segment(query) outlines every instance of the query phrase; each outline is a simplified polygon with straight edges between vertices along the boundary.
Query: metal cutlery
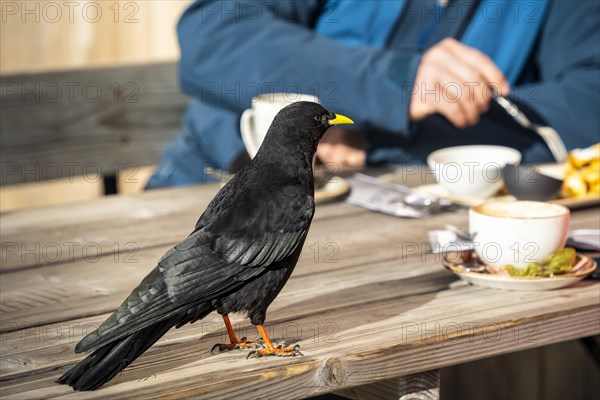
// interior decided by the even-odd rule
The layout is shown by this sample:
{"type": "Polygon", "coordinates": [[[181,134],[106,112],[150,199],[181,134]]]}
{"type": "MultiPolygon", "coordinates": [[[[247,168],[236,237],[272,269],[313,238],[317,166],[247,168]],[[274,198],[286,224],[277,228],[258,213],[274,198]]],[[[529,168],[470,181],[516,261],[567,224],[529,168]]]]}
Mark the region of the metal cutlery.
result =
{"type": "Polygon", "coordinates": [[[527,129],[533,130],[535,132],[543,139],[558,163],[562,163],[566,161],[568,156],[568,152],[562,140],[556,131],[552,128],[548,126],[544,126],[531,122],[523,112],[509,99],[494,92],[493,98],[497,104],[501,106],[518,124],[527,129]]]}

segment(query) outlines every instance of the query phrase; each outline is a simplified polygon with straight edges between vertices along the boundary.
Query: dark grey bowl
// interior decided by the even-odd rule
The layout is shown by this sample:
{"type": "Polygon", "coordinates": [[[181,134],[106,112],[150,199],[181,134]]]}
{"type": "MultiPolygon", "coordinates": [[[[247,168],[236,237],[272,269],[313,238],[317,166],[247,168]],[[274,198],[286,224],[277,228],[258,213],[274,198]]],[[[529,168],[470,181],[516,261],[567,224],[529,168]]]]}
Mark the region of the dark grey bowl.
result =
{"type": "Polygon", "coordinates": [[[507,191],[520,200],[545,201],[555,199],[561,188],[563,181],[540,173],[537,165],[533,164],[507,164],[503,169],[503,179],[507,191]]]}

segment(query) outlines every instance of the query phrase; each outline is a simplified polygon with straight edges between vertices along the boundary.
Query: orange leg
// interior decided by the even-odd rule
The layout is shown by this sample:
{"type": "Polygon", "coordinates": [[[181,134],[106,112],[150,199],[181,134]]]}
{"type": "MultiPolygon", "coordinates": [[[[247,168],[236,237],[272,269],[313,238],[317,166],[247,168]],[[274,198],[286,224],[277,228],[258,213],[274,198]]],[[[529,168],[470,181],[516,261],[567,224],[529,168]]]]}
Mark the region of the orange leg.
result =
{"type": "Polygon", "coordinates": [[[256,325],[258,330],[262,337],[266,346],[266,349],[259,350],[255,350],[249,353],[247,358],[253,357],[258,358],[265,356],[274,356],[287,357],[291,356],[302,355],[302,353],[298,350],[299,344],[292,347],[281,348],[283,346],[275,346],[270,339],[263,325],[256,325]]]}
{"type": "Polygon", "coordinates": [[[228,334],[230,340],[230,344],[223,344],[217,343],[211,350],[212,353],[217,347],[220,352],[227,351],[235,349],[252,349],[261,347],[261,340],[249,341],[244,337],[240,341],[237,337],[233,329],[233,327],[227,314],[223,314],[222,317],[224,321],[228,334]]]}

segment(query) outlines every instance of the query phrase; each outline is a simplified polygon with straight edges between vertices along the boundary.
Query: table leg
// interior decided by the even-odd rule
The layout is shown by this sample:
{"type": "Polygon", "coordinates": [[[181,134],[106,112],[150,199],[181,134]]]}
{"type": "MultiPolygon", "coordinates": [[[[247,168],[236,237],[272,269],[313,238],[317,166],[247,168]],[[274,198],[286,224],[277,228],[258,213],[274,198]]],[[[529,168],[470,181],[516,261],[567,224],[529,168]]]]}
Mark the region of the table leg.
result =
{"type": "Polygon", "coordinates": [[[334,393],[356,400],[432,400],[439,400],[440,377],[439,370],[432,370],[399,378],[390,379],[370,384],[338,391],[334,393]]]}

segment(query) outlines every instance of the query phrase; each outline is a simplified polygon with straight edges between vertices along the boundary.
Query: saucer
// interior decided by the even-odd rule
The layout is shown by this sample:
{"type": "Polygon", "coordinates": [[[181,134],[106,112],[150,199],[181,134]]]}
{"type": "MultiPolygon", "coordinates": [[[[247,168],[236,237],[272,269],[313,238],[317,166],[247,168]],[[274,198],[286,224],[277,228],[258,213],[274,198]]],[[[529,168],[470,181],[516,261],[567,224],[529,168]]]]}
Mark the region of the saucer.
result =
{"type": "Polygon", "coordinates": [[[444,254],[442,263],[445,267],[470,284],[497,289],[517,291],[544,291],[562,288],[569,286],[583,279],[592,273],[596,268],[596,263],[591,259],[578,253],[576,255],[576,259],[571,272],[567,274],[563,274],[550,277],[512,277],[506,274],[496,273],[493,269],[484,266],[471,250],[460,252],[453,252],[444,254]],[[473,269],[473,265],[479,266],[480,272],[469,271],[465,268],[473,269]]]}

